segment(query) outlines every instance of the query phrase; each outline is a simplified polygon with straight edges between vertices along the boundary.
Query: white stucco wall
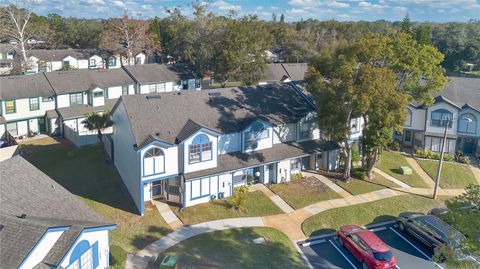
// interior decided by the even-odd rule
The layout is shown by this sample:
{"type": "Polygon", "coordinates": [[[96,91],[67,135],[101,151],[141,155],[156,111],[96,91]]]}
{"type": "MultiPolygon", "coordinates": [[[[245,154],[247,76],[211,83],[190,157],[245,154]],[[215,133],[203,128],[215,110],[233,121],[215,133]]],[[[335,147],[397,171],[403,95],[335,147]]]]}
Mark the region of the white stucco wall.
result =
{"type": "Polygon", "coordinates": [[[146,63],[146,55],[144,53],[140,53],[136,55],[135,58],[135,64],[144,64],[146,63]],[[138,63],[137,63],[137,59],[140,58],[140,62],[138,63]]]}
{"type": "Polygon", "coordinates": [[[443,109],[447,110],[453,114],[452,128],[448,128],[447,133],[453,135],[457,133],[458,123],[459,122],[455,119],[458,119],[458,109],[444,102],[442,102],[433,105],[427,109],[427,115],[426,132],[434,133],[443,134],[445,129],[444,127],[437,127],[431,126],[431,115],[432,111],[434,111],[438,109],[443,109]]]}
{"type": "Polygon", "coordinates": [[[79,68],[78,61],[77,59],[71,56],[68,56],[62,59],[62,64],[66,62],[64,61],[68,61],[70,66],[78,69],[79,68]]]}
{"type": "MultiPolygon", "coordinates": [[[[109,264],[109,245],[108,230],[102,231],[90,231],[92,232],[85,231],[77,238],[76,243],[80,242],[84,240],[88,241],[91,247],[96,241],[98,244],[98,265],[95,269],[101,269],[108,268],[109,264]]],[[[59,265],[63,268],[65,268],[70,264],[70,260],[72,252],[75,248],[74,244],[66,254],[61,264],[59,265]]]]}
{"type": "Polygon", "coordinates": [[[143,180],[152,180],[150,179],[169,177],[178,175],[179,171],[178,166],[178,148],[175,146],[168,147],[159,143],[154,142],[141,150],[139,156],[141,157],[140,162],[141,162],[140,166],[142,167],[141,172],[142,177],[140,178],[143,180]],[[164,173],[146,176],[143,176],[143,157],[145,153],[153,147],[156,147],[162,150],[164,154],[164,161],[165,159],[164,166],[165,171],[164,173]]]}
{"type": "Polygon", "coordinates": [[[293,141],[295,140],[296,136],[296,130],[297,124],[295,123],[289,123],[291,124],[287,124],[276,126],[274,127],[273,132],[273,143],[276,144],[284,142],[293,141]]]}
{"type": "Polygon", "coordinates": [[[89,60],[92,59],[96,60],[95,61],[95,66],[90,66],[90,64],[88,68],[92,69],[105,68],[104,66],[104,62],[102,58],[101,57],[97,55],[94,55],[90,57],[89,60]]]}
{"type": "Polygon", "coordinates": [[[217,199],[219,198],[218,194],[223,192],[225,198],[231,196],[232,192],[232,184],[231,186],[232,178],[232,173],[226,173],[224,174],[204,178],[200,179],[195,179],[190,181],[186,181],[185,187],[186,201],[186,207],[191,206],[211,201],[210,200],[213,194],[217,199]],[[202,193],[205,193],[204,197],[200,198],[192,199],[192,193],[194,197],[200,194],[200,185],[202,185],[202,193]],[[205,191],[205,187],[209,186],[208,187],[208,191],[205,191]]]}
{"type": "Polygon", "coordinates": [[[140,209],[140,204],[144,202],[141,201],[140,186],[141,167],[140,156],[134,149],[133,146],[135,142],[130,126],[124,105],[121,102],[117,107],[112,116],[113,124],[113,129],[114,159],[114,163],[122,179],[138,209],[140,209]]]}
{"type": "Polygon", "coordinates": [[[5,101],[1,101],[3,116],[7,121],[12,121],[29,118],[36,117],[44,117],[46,110],[50,110],[55,108],[55,101],[42,102],[42,97],[38,97],[39,105],[39,109],[37,110],[30,111],[30,107],[29,98],[17,99],[15,100],[16,112],[9,114],[6,113],[5,101]]]}
{"type": "Polygon", "coordinates": [[[284,160],[277,163],[277,179],[276,183],[285,182],[286,182],[290,181],[291,177],[290,179],[290,160],[284,160]]]}
{"type": "Polygon", "coordinates": [[[411,112],[411,120],[409,119],[407,114],[407,119],[404,125],[404,128],[422,131],[426,130],[425,129],[425,124],[426,110],[424,109],[418,109],[411,106],[407,107],[411,112]]]}
{"type": "Polygon", "coordinates": [[[218,148],[218,152],[219,154],[223,154],[232,152],[241,151],[241,140],[242,136],[241,133],[233,133],[229,134],[226,134],[219,136],[218,148]]]}
{"type": "MultiPolygon", "coordinates": [[[[65,107],[69,107],[70,105],[70,94],[60,94],[62,95],[57,95],[57,107],[60,108],[65,107]]],[[[83,104],[88,104],[88,97],[87,92],[83,92],[83,104]]]]}
{"type": "Polygon", "coordinates": [[[41,262],[52,248],[60,237],[65,231],[47,231],[43,237],[38,241],[35,247],[29,254],[28,259],[24,261],[24,263],[18,269],[30,269],[41,262]]]}
{"type": "Polygon", "coordinates": [[[78,59],[77,63],[78,69],[88,69],[89,67],[88,63],[88,59],[78,59]]]}
{"type": "Polygon", "coordinates": [[[203,131],[199,131],[181,143],[184,145],[183,150],[184,151],[183,166],[184,173],[188,173],[215,167],[217,166],[217,137],[203,131]],[[193,139],[200,134],[206,134],[210,141],[212,141],[212,159],[208,161],[205,161],[189,164],[189,145],[191,145],[193,139]]]}
{"type": "Polygon", "coordinates": [[[105,104],[105,94],[106,94],[103,89],[99,88],[97,88],[91,91],[91,105],[94,106],[104,106],[105,104]],[[103,93],[102,96],[98,97],[94,97],[94,93],[96,93],[99,92],[103,93]]]}

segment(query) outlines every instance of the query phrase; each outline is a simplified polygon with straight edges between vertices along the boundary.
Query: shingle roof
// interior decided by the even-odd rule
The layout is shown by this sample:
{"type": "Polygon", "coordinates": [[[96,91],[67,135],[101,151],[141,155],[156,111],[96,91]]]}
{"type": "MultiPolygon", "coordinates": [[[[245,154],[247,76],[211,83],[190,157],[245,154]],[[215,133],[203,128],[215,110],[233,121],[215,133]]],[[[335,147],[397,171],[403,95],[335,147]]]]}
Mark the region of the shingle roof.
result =
{"type": "Polygon", "coordinates": [[[67,250],[82,229],[88,227],[95,227],[107,225],[103,218],[76,197],[20,156],[15,156],[0,163],[0,205],[0,221],[4,228],[0,232],[0,259],[4,268],[17,268],[21,262],[49,227],[70,227],[64,239],[57,241],[55,247],[51,249],[44,261],[54,265],[67,250]],[[18,218],[21,214],[26,214],[26,218],[18,218]],[[65,240],[68,236],[69,240],[65,240]]]}
{"type": "Polygon", "coordinates": [[[480,111],[480,77],[475,78],[473,77],[449,76],[450,81],[447,87],[441,92],[437,96],[441,95],[460,107],[463,107],[466,103],[475,109],[480,111]]]}
{"type": "Polygon", "coordinates": [[[87,59],[94,55],[98,55],[101,53],[94,50],[69,49],[32,49],[27,52],[27,57],[33,56],[41,60],[46,61],[60,61],[69,56],[76,58],[77,60],[82,59],[87,59]]]}
{"type": "Polygon", "coordinates": [[[191,120],[204,127],[219,133],[231,133],[241,131],[256,119],[262,119],[275,125],[296,122],[312,111],[304,99],[297,94],[294,89],[287,85],[270,84],[253,87],[241,87],[196,91],[188,91],[164,93],[158,94],[156,99],[148,95],[138,95],[122,96],[121,101],[125,106],[132,129],[136,145],[141,146],[147,137],[152,136],[159,140],[173,144],[177,141],[186,123],[191,120]]]}
{"type": "Polygon", "coordinates": [[[291,142],[276,144],[271,148],[257,151],[250,153],[236,152],[218,155],[218,164],[216,167],[185,174],[186,179],[192,179],[208,175],[212,175],[234,170],[250,167],[258,165],[282,160],[292,158],[305,156],[310,154],[333,150],[339,148],[339,145],[331,141],[311,140],[299,143],[291,142]]]}
{"type": "Polygon", "coordinates": [[[99,86],[100,88],[117,86],[128,85],[132,85],[135,83],[131,77],[122,69],[97,69],[93,70],[81,69],[83,70],[65,71],[58,71],[45,73],[45,75],[57,94],[63,94],[75,92],[86,91],[99,86]]]}
{"type": "Polygon", "coordinates": [[[266,81],[271,82],[280,82],[284,76],[290,77],[291,81],[303,81],[305,77],[305,73],[307,72],[308,67],[306,63],[278,63],[276,64],[268,64],[265,76],[266,81]]]}
{"type": "Polygon", "coordinates": [[[54,92],[52,88],[43,74],[38,74],[34,75],[30,75],[6,76],[0,77],[0,99],[13,99],[33,97],[46,96],[53,96],[54,92]]]}
{"type": "Polygon", "coordinates": [[[138,65],[124,66],[123,68],[129,72],[138,83],[143,84],[156,83],[165,82],[169,82],[194,78],[192,73],[186,66],[182,65],[151,64],[144,64],[142,65],[138,65]]]}

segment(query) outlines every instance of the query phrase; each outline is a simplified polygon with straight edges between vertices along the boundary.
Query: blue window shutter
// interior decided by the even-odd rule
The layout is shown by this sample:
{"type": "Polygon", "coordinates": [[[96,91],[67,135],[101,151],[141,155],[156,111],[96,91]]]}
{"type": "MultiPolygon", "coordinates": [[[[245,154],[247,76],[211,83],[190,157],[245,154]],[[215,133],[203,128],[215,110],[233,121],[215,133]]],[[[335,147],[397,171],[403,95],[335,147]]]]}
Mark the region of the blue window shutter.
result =
{"type": "Polygon", "coordinates": [[[93,248],[92,250],[93,254],[92,252],[93,258],[92,256],[93,262],[93,268],[97,268],[98,264],[99,264],[99,260],[98,245],[98,241],[94,243],[92,247],[93,248]]]}

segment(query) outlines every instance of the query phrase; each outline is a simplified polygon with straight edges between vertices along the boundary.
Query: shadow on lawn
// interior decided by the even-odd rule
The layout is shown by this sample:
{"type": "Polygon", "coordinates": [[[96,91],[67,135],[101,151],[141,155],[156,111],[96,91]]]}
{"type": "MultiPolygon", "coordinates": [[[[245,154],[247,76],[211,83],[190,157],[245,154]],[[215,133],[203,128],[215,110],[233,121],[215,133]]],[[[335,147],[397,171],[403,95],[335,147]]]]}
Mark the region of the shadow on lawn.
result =
{"type": "Polygon", "coordinates": [[[107,164],[103,157],[102,151],[99,145],[80,148],[76,147],[65,139],[54,139],[59,143],[43,144],[35,144],[35,141],[22,143],[21,146],[22,156],[65,188],[72,193],[81,197],[125,211],[135,214],[139,214],[131,198],[113,164],[107,164]]]}
{"type": "Polygon", "coordinates": [[[173,231],[169,228],[150,225],[148,228],[148,233],[150,234],[135,235],[131,240],[130,244],[136,248],[137,249],[142,249],[149,245],[151,243],[159,239],[159,238],[158,234],[165,235],[173,231]]]}
{"type": "Polygon", "coordinates": [[[285,244],[290,242],[285,238],[282,243],[278,242],[279,238],[274,235],[271,241],[268,237],[272,236],[271,232],[262,233],[258,232],[251,228],[243,228],[239,229],[232,229],[207,233],[196,236],[174,246],[158,256],[157,260],[149,264],[148,268],[159,268],[160,263],[166,255],[177,255],[179,259],[180,268],[228,268],[232,269],[241,268],[292,268],[297,269],[305,267],[301,259],[293,248],[288,248],[285,244]],[[254,244],[252,240],[259,237],[264,237],[267,241],[262,244],[254,244]],[[294,255],[298,258],[296,260],[292,259],[294,255]]]}

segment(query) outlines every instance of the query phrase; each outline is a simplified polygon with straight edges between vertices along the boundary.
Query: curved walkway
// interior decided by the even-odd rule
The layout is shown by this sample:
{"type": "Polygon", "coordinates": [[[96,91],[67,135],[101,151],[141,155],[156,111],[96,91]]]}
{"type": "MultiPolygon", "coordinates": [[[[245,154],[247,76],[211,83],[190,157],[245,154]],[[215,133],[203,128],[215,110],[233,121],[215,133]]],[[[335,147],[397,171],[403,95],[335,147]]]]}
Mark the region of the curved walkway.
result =
{"type": "MultiPolygon", "coordinates": [[[[133,256],[129,256],[125,268],[132,269],[144,269],[150,260],[171,247],[185,240],[198,235],[214,231],[235,228],[260,227],[267,227],[274,228],[284,233],[288,238],[294,242],[307,239],[301,228],[302,223],[309,217],[330,209],[345,207],[353,205],[371,202],[396,196],[411,194],[430,196],[433,192],[433,188],[413,188],[409,186],[392,189],[384,189],[358,195],[350,195],[340,198],[318,202],[297,210],[283,209],[287,213],[262,217],[256,217],[234,218],[211,221],[188,226],[183,226],[152,243],[133,256]]],[[[464,193],[464,189],[439,189],[439,195],[454,196],[464,193]]]]}

